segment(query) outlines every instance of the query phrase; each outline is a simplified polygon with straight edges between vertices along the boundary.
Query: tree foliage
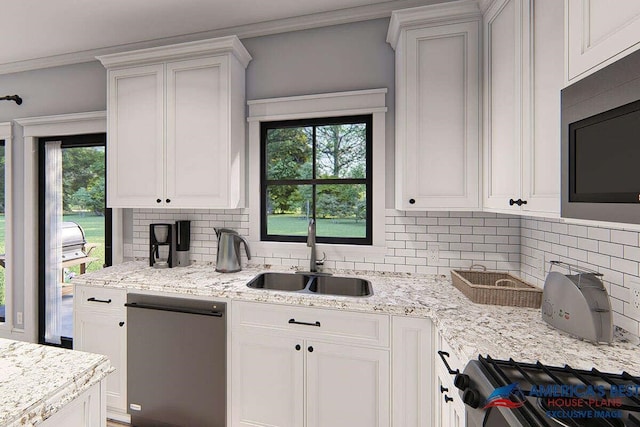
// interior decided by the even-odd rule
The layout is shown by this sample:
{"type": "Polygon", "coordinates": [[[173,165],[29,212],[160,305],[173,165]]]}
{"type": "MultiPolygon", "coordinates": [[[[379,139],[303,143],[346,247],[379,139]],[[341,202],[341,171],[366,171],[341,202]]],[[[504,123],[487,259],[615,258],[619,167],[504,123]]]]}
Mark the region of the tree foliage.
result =
{"type": "MultiPolygon", "coordinates": [[[[319,125],[315,127],[316,168],[315,179],[355,178],[360,179],[366,178],[366,126],[362,124],[319,125]]],[[[313,178],[313,133],[314,127],[300,127],[270,129],[267,134],[266,162],[267,180],[292,180],[313,178]]],[[[365,185],[359,184],[334,184],[317,184],[315,188],[316,204],[315,208],[316,216],[320,218],[348,218],[363,219],[366,215],[365,185]]],[[[268,185],[268,213],[306,213],[308,204],[313,198],[311,185],[278,185],[268,185]]]]}
{"type": "Polygon", "coordinates": [[[105,155],[103,147],[77,147],[62,149],[63,165],[63,212],[70,212],[72,205],[83,209],[87,209],[97,214],[104,214],[105,204],[105,155]]]}

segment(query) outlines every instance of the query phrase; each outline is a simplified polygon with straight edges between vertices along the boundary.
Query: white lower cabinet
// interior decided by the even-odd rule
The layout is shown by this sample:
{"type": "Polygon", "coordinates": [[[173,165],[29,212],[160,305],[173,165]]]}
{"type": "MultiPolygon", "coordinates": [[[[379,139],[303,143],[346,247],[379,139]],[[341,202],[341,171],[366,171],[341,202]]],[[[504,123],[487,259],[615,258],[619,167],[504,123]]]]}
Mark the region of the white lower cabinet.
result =
{"type": "Polygon", "coordinates": [[[105,380],[103,380],[82,393],[56,413],[41,424],[42,427],[106,427],[106,417],[104,401],[105,387],[105,380]]]}
{"type": "Polygon", "coordinates": [[[115,371],[106,378],[106,400],[109,417],[126,420],[127,406],[126,394],[127,384],[127,374],[126,343],[127,339],[126,326],[126,309],[124,305],[126,301],[126,291],[118,289],[108,289],[76,285],[74,293],[74,349],[94,353],[106,355],[109,359],[115,371]]]}
{"type": "Polygon", "coordinates": [[[232,401],[232,426],[315,427],[384,427],[390,425],[390,363],[388,344],[389,328],[388,315],[362,314],[331,310],[234,301],[232,315],[232,361],[231,365],[232,401]],[[356,345],[375,336],[379,337],[381,346],[356,345]],[[360,324],[368,328],[353,327],[360,315],[365,320],[360,324]],[[344,334],[336,327],[344,324],[344,334]]]}

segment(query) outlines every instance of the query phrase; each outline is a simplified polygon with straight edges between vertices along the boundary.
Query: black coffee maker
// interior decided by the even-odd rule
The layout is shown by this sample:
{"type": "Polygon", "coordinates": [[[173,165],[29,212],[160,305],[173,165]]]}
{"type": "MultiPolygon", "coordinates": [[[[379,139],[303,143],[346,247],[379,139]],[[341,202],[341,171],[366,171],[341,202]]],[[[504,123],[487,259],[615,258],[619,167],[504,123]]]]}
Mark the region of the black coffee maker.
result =
{"type": "Polygon", "coordinates": [[[150,224],[150,232],[149,236],[150,244],[150,254],[149,258],[150,266],[156,268],[170,268],[174,266],[174,253],[175,249],[173,244],[174,238],[173,224],[159,223],[150,224]]]}
{"type": "Polygon", "coordinates": [[[175,223],[175,240],[176,244],[175,257],[175,266],[179,266],[181,267],[191,265],[190,254],[190,221],[186,220],[182,220],[175,223]]]}

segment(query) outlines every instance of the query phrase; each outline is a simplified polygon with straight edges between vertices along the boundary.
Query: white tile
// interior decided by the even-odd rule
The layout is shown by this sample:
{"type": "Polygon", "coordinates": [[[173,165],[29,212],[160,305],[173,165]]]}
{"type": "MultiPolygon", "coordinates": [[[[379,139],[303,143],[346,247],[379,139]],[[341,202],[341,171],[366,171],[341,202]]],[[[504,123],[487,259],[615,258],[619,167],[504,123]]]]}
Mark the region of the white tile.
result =
{"type": "Polygon", "coordinates": [[[623,273],[632,275],[637,276],[638,274],[638,262],[612,257],[611,262],[610,268],[623,273]]]}
{"type": "MultiPolygon", "coordinates": [[[[593,252],[589,252],[588,255],[588,262],[596,266],[606,267],[609,268],[611,264],[611,257],[593,252]]],[[[616,269],[618,269],[612,266],[611,267],[611,268],[616,269]]]]}
{"type": "Polygon", "coordinates": [[[600,253],[617,257],[623,257],[623,246],[619,244],[612,243],[600,241],[598,245],[598,250],[600,253]]]}
{"type": "Polygon", "coordinates": [[[610,241],[610,230],[605,228],[593,227],[589,227],[588,230],[588,238],[603,241],[610,241]]]}
{"type": "Polygon", "coordinates": [[[568,224],[568,234],[578,237],[584,237],[584,238],[588,237],[588,231],[586,226],[578,225],[568,224]]]}
{"type": "Polygon", "coordinates": [[[438,218],[438,225],[461,226],[461,219],[459,218],[438,218]]]}
{"type": "Polygon", "coordinates": [[[625,245],[634,246],[639,246],[639,233],[637,232],[617,230],[611,230],[611,241],[617,243],[625,245]]]}
{"type": "Polygon", "coordinates": [[[592,252],[597,252],[598,250],[598,241],[589,239],[582,238],[578,238],[577,241],[577,247],[580,249],[586,250],[592,252]]]}

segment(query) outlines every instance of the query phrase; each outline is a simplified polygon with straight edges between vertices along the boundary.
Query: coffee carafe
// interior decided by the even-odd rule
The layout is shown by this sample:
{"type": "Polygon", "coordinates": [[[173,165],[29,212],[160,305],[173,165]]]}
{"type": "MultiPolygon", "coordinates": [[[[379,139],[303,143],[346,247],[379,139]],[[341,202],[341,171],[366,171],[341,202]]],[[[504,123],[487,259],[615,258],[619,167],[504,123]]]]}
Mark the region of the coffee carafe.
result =
{"type": "Polygon", "coordinates": [[[176,248],[175,255],[176,253],[175,265],[181,267],[191,265],[190,254],[190,221],[186,220],[182,220],[180,221],[176,221],[175,226],[175,238],[176,248]]]}
{"type": "Polygon", "coordinates": [[[173,248],[173,231],[172,224],[157,223],[155,224],[150,224],[150,232],[149,236],[150,242],[150,256],[149,258],[150,266],[156,268],[168,268],[173,267],[174,260],[173,257],[174,246],[173,248]]]}
{"type": "Polygon", "coordinates": [[[252,259],[251,258],[248,242],[246,239],[238,234],[235,230],[223,228],[214,228],[218,239],[218,245],[216,267],[216,271],[220,272],[229,273],[236,272],[241,270],[240,242],[244,244],[248,259],[252,259]]]}

